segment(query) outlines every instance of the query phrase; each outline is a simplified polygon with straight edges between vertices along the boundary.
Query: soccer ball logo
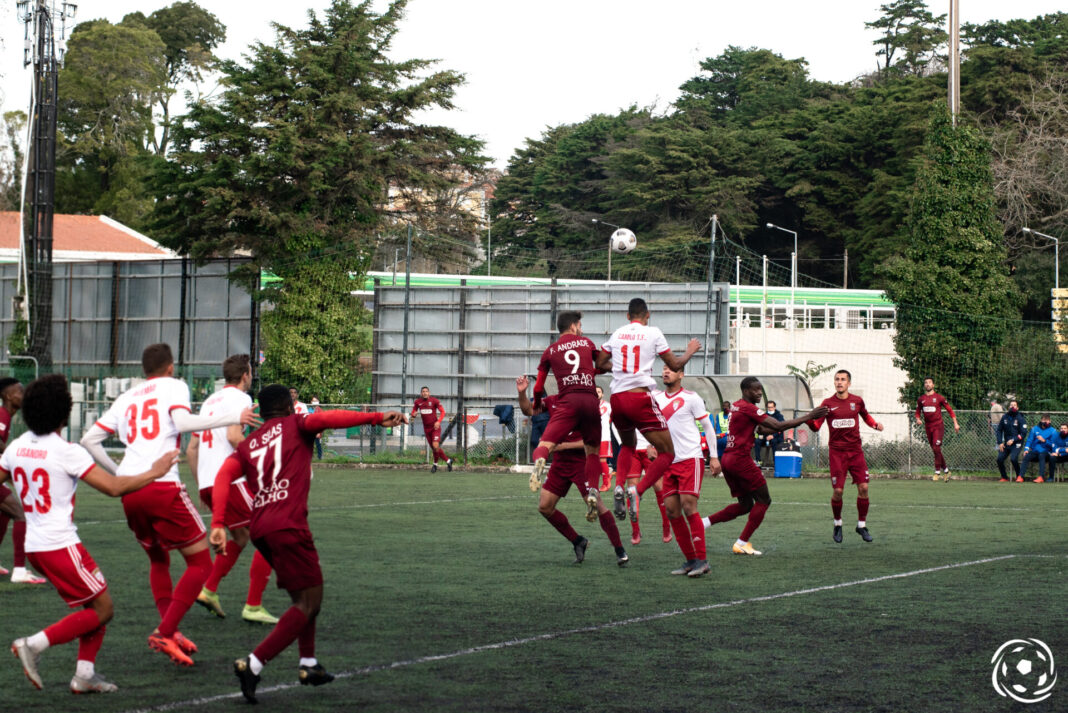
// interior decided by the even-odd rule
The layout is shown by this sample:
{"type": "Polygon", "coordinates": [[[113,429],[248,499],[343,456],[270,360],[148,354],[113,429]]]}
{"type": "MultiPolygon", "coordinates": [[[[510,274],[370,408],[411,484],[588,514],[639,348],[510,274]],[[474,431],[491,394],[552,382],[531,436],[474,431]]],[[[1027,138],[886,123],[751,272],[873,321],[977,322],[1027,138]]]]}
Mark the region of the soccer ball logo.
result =
{"type": "Polygon", "coordinates": [[[992,683],[995,690],[1001,695],[1022,703],[1033,703],[1042,701],[1049,697],[1057,679],[1052,653],[1045,643],[1037,639],[1013,639],[1003,644],[995,653],[991,662],[994,666],[992,677],[992,683]]]}
{"type": "Polygon", "coordinates": [[[625,254],[630,252],[636,248],[637,242],[635,234],[630,230],[626,228],[619,228],[610,235],[610,243],[613,251],[620,254],[625,254]]]}

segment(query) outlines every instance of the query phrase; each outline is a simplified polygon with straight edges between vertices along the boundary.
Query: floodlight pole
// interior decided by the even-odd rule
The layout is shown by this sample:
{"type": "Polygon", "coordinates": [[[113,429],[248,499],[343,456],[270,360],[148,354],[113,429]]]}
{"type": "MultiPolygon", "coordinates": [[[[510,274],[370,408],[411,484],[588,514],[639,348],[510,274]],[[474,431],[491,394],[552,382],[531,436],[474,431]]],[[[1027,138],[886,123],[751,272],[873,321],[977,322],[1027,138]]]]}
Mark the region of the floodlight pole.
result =
{"type": "MultiPolygon", "coordinates": [[[[711,243],[706,302],[706,319],[704,348],[703,371],[705,376],[709,376],[708,365],[709,347],[711,328],[712,303],[713,299],[714,268],[715,240],[718,223],[718,215],[714,214],[711,219],[711,243]]],[[[713,368],[715,370],[717,366],[714,361],[713,368]]],[[[716,358],[718,359],[718,350],[717,348],[716,358]]]]}
{"type": "Polygon", "coordinates": [[[1055,246],[1055,289],[1059,289],[1059,241],[1056,237],[1025,227],[1021,230],[1026,233],[1039,236],[1053,241],[1055,246]]]}
{"type": "MultiPolygon", "coordinates": [[[[793,252],[796,257],[798,250],[797,242],[798,238],[798,233],[795,231],[781,227],[772,223],[767,223],[765,227],[779,230],[792,234],[794,239],[794,248],[793,252]]],[[[792,266],[791,285],[792,288],[796,288],[797,284],[796,263],[795,261],[792,266]]]]}
{"type": "MultiPolygon", "coordinates": [[[[610,238],[608,249],[608,263],[607,282],[611,282],[611,277],[612,247],[611,240],[610,238]]],[[[591,221],[596,224],[600,224],[607,225],[616,229],[619,230],[620,226],[601,220],[595,218],[591,221]]]]}

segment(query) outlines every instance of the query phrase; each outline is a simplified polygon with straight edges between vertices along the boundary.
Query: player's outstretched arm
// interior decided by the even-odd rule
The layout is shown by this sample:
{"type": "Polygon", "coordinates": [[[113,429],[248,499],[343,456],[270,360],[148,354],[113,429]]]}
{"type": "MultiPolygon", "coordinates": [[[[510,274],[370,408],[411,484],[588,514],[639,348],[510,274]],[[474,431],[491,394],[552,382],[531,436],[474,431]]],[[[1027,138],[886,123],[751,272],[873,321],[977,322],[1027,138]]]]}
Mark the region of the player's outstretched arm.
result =
{"type": "Polygon", "coordinates": [[[106,430],[97,424],[94,424],[81,439],[80,443],[90,454],[97,463],[110,473],[113,474],[117,472],[117,465],[110,457],[107,453],[102,444],[111,434],[106,430]]]}
{"type": "Polygon", "coordinates": [[[681,371],[685,365],[701,348],[701,343],[696,339],[691,339],[688,343],[686,349],[681,357],[676,357],[674,353],[669,350],[664,352],[659,355],[664,363],[673,371],[681,371]]]}
{"type": "Polygon", "coordinates": [[[527,389],[529,385],[529,378],[524,374],[516,379],[516,385],[520,409],[523,414],[528,417],[532,416],[534,412],[534,408],[527,394],[527,389]]]}
{"type": "Polygon", "coordinates": [[[395,410],[383,413],[377,412],[360,412],[348,410],[334,410],[332,411],[321,411],[305,416],[300,430],[316,432],[336,428],[345,428],[363,425],[380,425],[389,427],[407,423],[407,416],[395,410]]]}
{"type": "Polygon", "coordinates": [[[828,407],[820,405],[808,413],[802,416],[792,419],[780,421],[766,414],[760,424],[771,431],[778,432],[783,432],[801,426],[807,422],[825,418],[829,411],[828,407]]]}
{"type": "Polygon", "coordinates": [[[176,449],[168,452],[156,460],[148,471],[137,475],[127,476],[115,476],[99,466],[94,466],[82,479],[93,488],[111,497],[119,497],[142,488],[167,474],[173,465],[178,462],[179,450],[176,449]]]}

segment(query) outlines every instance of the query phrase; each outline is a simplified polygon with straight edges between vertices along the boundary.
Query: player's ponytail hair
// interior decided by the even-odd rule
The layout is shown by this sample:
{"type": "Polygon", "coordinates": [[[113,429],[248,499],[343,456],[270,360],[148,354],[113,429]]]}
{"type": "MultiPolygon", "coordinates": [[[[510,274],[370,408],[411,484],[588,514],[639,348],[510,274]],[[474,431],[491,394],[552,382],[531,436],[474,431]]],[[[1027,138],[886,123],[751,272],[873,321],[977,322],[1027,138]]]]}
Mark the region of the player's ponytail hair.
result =
{"type": "Polygon", "coordinates": [[[260,390],[257,399],[259,404],[260,416],[264,421],[289,415],[293,413],[293,404],[287,387],[279,384],[272,384],[260,390]]]}
{"type": "Polygon", "coordinates": [[[61,374],[49,374],[36,379],[28,385],[23,396],[22,409],[23,417],[29,429],[37,435],[45,435],[55,432],[67,424],[72,406],[72,400],[65,376],[61,374]]]}

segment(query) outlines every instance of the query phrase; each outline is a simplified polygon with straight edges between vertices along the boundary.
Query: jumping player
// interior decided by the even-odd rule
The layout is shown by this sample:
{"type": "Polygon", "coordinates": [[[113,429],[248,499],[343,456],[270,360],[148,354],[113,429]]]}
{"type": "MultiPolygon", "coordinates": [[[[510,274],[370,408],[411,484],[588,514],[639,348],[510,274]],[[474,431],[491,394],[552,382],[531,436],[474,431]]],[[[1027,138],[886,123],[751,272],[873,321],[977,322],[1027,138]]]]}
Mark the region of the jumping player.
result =
{"type": "Polygon", "coordinates": [[[104,576],[80,540],[72,519],[76,489],[80,480],[111,497],[130,493],[167,474],[177,461],[178,450],[166,451],[142,474],[116,478],[96,464],[85,448],[67,442],[58,434],[68,421],[72,403],[66,380],[62,375],[52,373],[32,382],[25,391],[24,417],[29,430],[14,441],[0,459],[0,482],[12,477],[22,494],[25,516],[29,523],[26,548],[31,563],[48,578],[69,607],[78,610],[32,635],[14,640],[10,648],[22,664],[25,675],[36,688],[43,689],[43,681],[38,669],[40,654],[48,648],[79,639],[79,647],[75,673],[70,682],[70,690],[75,694],[115,692],[118,688],[95,671],[95,661],[114,609],[104,576]]]}
{"type": "MultiPolygon", "coordinates": [[[[159,626],[148,638],[149,648],[166,654],[177,664],[191,666],[197,646],[178,631],[179,622],[195,601],[212,571],[204,523],[181,482],[176,463],[163,478],[122,498],[128,525],[150,560],[149,583],[161,620],[159,626]],[[169,551],[178,549],[186,563],[186,569],[176,586],[172,585],[169,551]]],[[[174,378],[174,361],[170,347],[163,343],[150,345],[143,350],[142,365],[147,381],[123,393],[82,438],[81,443],[102,467],[118,475],[140,473],[159,457],[180,444],[180,433],[203,430],[239,423],[254,425],[260,424],[251,408],[212,416],[198,416],[191,413],[189,388],[184,382],[174,378]],[[112,434],[125,445],[125,456],[117,466],[102,447],[103,441],[112,434]]]]}
{"type": "MultiPolygon", "coordinates": [[[[636,545],[640,543],[642,538],[640,523],[640,500],[637,493],[637,486],[656,458],[656,449],[645,439],[640,431],[635,431],[636,444],[629,474],[617,473],[614,494],[614,514],[618,520],[630,519],[632,530],[631,543],[636,545]]],[[[671,528],[664,503],[663,478],[654,483],[653,487],[662,520],[663,542],[668,543],[672,540],[671,528]]]]}
{"type": "Polygon", "coordinates": [[[538,375],[534,388],[534,406],[537,411],[548,374],[552,372],[557,382],[558,396],[549,421],[533,454],[535,467],[531,477],[531,485],[541,480],[546,468],[546,460],[557,444],[562,443],[567,435],[576,430],[581,433],[586,455],[586,468],[587,483],[596,484],[601,474],[599,454],[601,439],[601,417],[594,379],[597,372],[598,350],[593,341],[582,335],[580,311],[565,311],[558,314],[557,323],[560,337],[544,351],[538,366],[538,375]]]}
{"type": "MultiPolygon", "coordinates": [[[[24,392],[22,384],[15,378],[0,378],[0,451],[2,451],[10,435],[12,420],[21,407],[24,392]]],[[[12,583],[43,584],[48,580],[35,576],[25,568],[25,545],[27,522],[23,519],[16,519],[12,528],[13,558],[13,570],[10,571],[0,565],[0,575],[10,574],[12,583]]],[[[10,517],[7,513],[0,512],[0,543],[2,543],[7,530],[10,517]]],[[[13,504],[18,499],[5,487],[0,484],[0,501],[10,498],[13,504]]]]}
{"type": "MultiPolygon", "coordinates": [[[[541,489],[538,509],[540,514],[573,545],[576,563],[583,562],[589,541],[575,531],[564,514],[555,508],[559,500],[566,495],[573,483],[587,505],[586,519],[590,522],[597,520],[615,549],[618,565],[622,567],[627,565],[629,558],[622,544],[618,529],[610,511],[605,507],[600,497],[596,482],[588,480],[586,469],[586,460],[581,432],[577,429],[566,435],[564,441],[554,449],[552,459],[544,485],[541,489]]],[[[520,376],[516,381],[520,409],[528,418],[535,413],[536,408],[530,401],[527,395],[529,380],[526,376],[520,376]]],[[[551,411],[558,406],[560,396],[554,395],[542,398],[537,408],[551,411]]]]}
{"type": "MultiPolygon", "coordinates": [[[[667,421],[675,452],[673,462],[664,478],[663,497],[671,527],[686,560],[680,568],[674,570],[671,574],[699,577],[711,571],[706,556],[706,546],[702,519],[697,509],[705,463],[701,445],[701,433],[697,427],[698,420],[709,432],[713,428],[703,400],[697,393],[683,389],[683,370],[673,370],[665,366],[662,373],[664,388],[653,393],[661,412],[667,421]]],[[[712,456],[710,466],[712,475],[720,473],[720,461],[712,456]]]]}
{"type": "Polygon", "coordinates": [[[248,656],[235,661],[234,670],[246,700],[256,703],[256,689],[263,667],[296,640],[300,641],[298,679],[302,685],[323,685],[335,679],[315,658],[315,628],[323,593],[323,579],[318,556],[308,525],[307,512],[315,434],[327,429],[364,425],[399,426],[407,421],[400,412],[366,413],[342,410],[296,415],[284,385],[270,385],[259,391],[258,398],[263,424],[237,447],[220,468],[214,484],[211,544],[220,556],[225,554],[227,543],[225,524],[228,501],[234,481],[245,476],[253,497],[250,534],[253,543],[275,570],[278,587],[287,590],[293,602],[272,630],[248,656]]]}
{"type": "Polygon", "coordinates": [[[441,425],[446,413],[439,400],[431,396],[428,387],[423,386],[420,391],[420,398],[415,400],[411,413],[412,417],[417,413],[421,416],[425,437],[432,450],[434,460],[431,470],[432,474],[437,472],[439,459],[445,462],[447,469],[451,473],[453,463],[452,459],[448,457],[440,447],[441,425]]]}
{"type": "Polygon", "coordinates": [[[672,371],[680,371],[701,346],[699,341],[691,339],[682,357],[676,357],[670,349],[660,328],[649,326],[650,311],[642,298],[633,298],[628,305],[628,324],[616,330],[603,346],[597,362],[598,368],[606,371],[610,363],[613,376],[611,387],[612,420],[621,437],[621,446],[617,459],[617,473],[629,473],[636,445],[635,431],[640,431],[656,450],[657,456],[635,489],[638,497],[665,475],[674,458],[674,450],[668,426],[649,390],[657,384],[652,375],[652,367],[658,355],[672,371]]]}
{"type": "Polygon", "coordinates": [[[925,378],[923,383],[924,393],[918,399],[915,414],[916,422],[924,426],[926,435],[934,455],[935,474],[931,478],[936,482],[944,471],[944,482],[948,482],[951,474],[942,452],[942,445],[945,429],[941,411],[944,406],[953,422],[955,432],[959,433],[960,427],[952,407],[942,395],[936,393],[933,379],[925,378]]]}
{"type": "Polygon", "coordinates": [[[858,490],[857,502],[858,520],[856,531],[866,543],[874,541],[865,523],[869,506],[868,484],[869,475],[861,444],[859,423],[861,419],[869,426],[877,431],[883,431],[883,425],[875,421],[867,411],[863,399],[849,393],[851,373],[843,369],[837,371],[834,376],[835,395],[827,398],[820,404],[829,411],[826,419],[815,419],[807,424],[812,431],[818,432],[824,421],[828,423],[829,435],[828,444],[832,490],[833,541],[840,544],[843,539],[842,521],[843,495],[846,476],[850,475],[858,490]]]}
{"type": "Polygon", "coordinates": [[[825,406],[819,406],[802,417],[781,421],[772,418],[756,406],[763,398],[762,385],[756,377],[749,376],[741,381],[742,398],[731,404],[728,442],[721,461],[723,476],[737,502],[706,518],[703,522],[706,528],[714,524],[731,520],[748,513],[747,524],[731,549],[735,554],[761,555],[748,541],[761,523],[771,503],[770,494],[761,469],[752,458],[756,428],[761,425],[769,432],[780,432],[795,428],[809,421],[827,416],[828,410],[825,406]]]}
{"type": "MultiPolygon", "coordinates": [[[[233,484],[224,525],[230,531],[231,539],[225,556],[220,555],[215,558],[211,574],[197,597],[196,601],[218,617],[226,618],[217,590],[221,581],[232,569],[249,540],[249,525],[252,499],[245,481],[239,480],[233,484]]],[[[244,438],[243,428],[238,424],[193,433],[187,448],[187,459],[192,475],[197,482],[201,501],[210,511],[212,507],[212,495],[215,477],[222,464],[244,438]]],[[[207,399],[201,407],[201,415],[209,417],[225,413],[235,413],[252,406],[252,401],[247,392],[251,386],[252,375],[249,354],[229,356],[221,366],[226,385],[207,399]]],[[[259,623],[274,624],[279,620],[264,609],[261,598],[271,576],[271,567],[258,551],[254,551],[249,572],[249,584],[246,601],[242,613],[242,620],[259,623]]]]}

